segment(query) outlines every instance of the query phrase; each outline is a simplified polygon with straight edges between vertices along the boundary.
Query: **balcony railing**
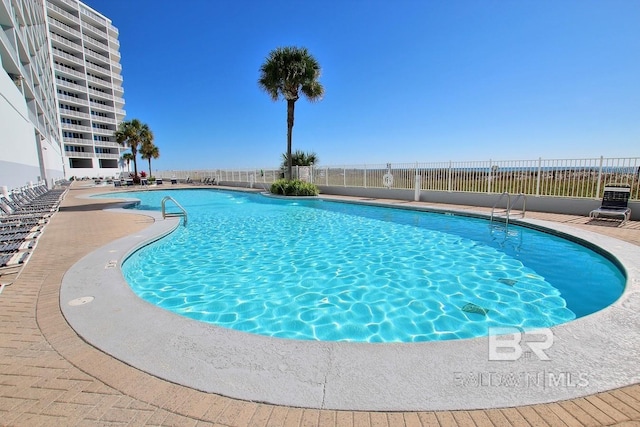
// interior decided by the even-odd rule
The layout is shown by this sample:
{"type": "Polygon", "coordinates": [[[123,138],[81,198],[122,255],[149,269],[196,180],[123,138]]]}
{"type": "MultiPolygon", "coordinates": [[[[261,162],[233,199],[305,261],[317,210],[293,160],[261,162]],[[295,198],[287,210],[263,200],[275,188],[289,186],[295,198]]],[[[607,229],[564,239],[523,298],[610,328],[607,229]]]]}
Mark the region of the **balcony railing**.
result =
{"type": "Polygon", "coordinates": [[[57,94],[57,96],[60,101],[64,101],[70,103],[75,103],[75,104],[87,106],[88,105],[88,101],[84,99],[74,97],[62,94],[57,94]]]}
{"type": "Polygon", "coordinates": [[[83,47],[79,44],[64,38],[56,34],[50,33],[49,36],[50,36],[52,40],[56,41],[66,46],[74,49],[81,53],[83,47]]]}
{"type": "Polygon", "coordinates": [[[64,58],[64,59],[77,65],[83,66],[84,65],[84,61],[83,59],[66,53],[56,49],[52,49],[52,50],[54,57],[64,58]]]}
{"type": "Polygon", "coordinates": [[[96,102],[90,101],[89,104],[91,105],[92,109],[98,109],[110,112],[112,112],[114,111],[114,107],[112,106],[101,104],[96,102]]]}
{"type": "Polygon", "coordinates": [[[109,81],[102,79],[97,78],[92,76],[87,75],[86,77],[87,81],[98,84],[106,88],[110,88],[111,87],[111,83],[109,81]]]}
{"type": "MultiPolygon", "coordinates": [[[[115,131],[110,129],[91,128],[91,130],[94,134],[98,135],[109,136],[113,136],[113,135],[115,131]]],[[[104,146],[113,146],[109,144],[115,144],[115,143],[108,141],[96,141],[96,145],[100,145],[107,144],[104,146]]]]}
{"type": "Polygon", "coordinates": [[[108,64],[109,63],[111,62],[109,58],[108,57],[104,55],[85,48],[84,51],[85,55],[108,64]]]}
{"type": "Polygon", "coordinates": [[[116,120],[113,118],[91,115],[91,118],[92,122],[101,123],[116,124],[116,120]]]}
{"type": "Polygon", "coordinates": [[[71,158],[93,158],[95,157],[95,153],[89,152],[81,152],[69,151],[65,151],[65,156],[71,158]]]}
{"type": "MultiPolygon", "coordinates": [[[[466,162],[412,163],[398,163],[361,165],[294,167],[293,175],[322,186],[331,186],[414,190],[418,184],[420,191],[467,192],[499,194],[505,192],[535,196],[554,196],[584,198],[601,198],[604,185],[610,183],[625,184],[631,186],[631,199],[640,200],[640,157],[630,158],[546,159],[494,162],[489,160],[466,162]]],[[[251,169],[182,170],[157,172],[157,176],[184,178],[188,177],[196,181],[205,177],[214,177],[219,181],[271,184],[284,174],[280,168],[251,169]]]]}
{"type": "Polygon", "coordinates": [[[83,36],[85,43],[89,43],[101,48],[106,51],[109,49],[108,45],[86,34],[83,35],[83,36]]]}
{"type": "Polygon", "coordinates": [[[48,8],[65,17],[73,22],[78,23],[80,22],[79,18],[59,7],[54,5],[49,2],[46,2],[48,8]]]}
{"type": "Polygon", "coordinates": [[[63,137],[63,142],[69,144],[78,145],[89,146],[93,146],[93,141],[89,139],[74,138],[68,137],[63,137]]]}
{"type": "Polygon", "coordinates": [[[88,126],[78,125],[65,123],[61,123],[61,126],[63,130],[76,130],[84,132],[91,132],[92,128],[88,126]]]}
{"type": "Polygon", "coordinates": [[[68,33],[72,34],[77,37],[81,37],[81,33],[77,30],[59,21],[54,18],[50,18],[49,20],[50,24],[57,28],[67,32],[68,33]]]}
{"type": "Polygon", "coordinates": [[[62,87],[68,88],[84,92],[87,90],[85,86],[80,85],[73,83],[60,79],[56,79],[56,85],[62,87]]]}
{"type": "Polygon", "coordinates": [[[71,69],[67,67],[61,66],[57,64],[54,64],[54,69],[62,72],[71,75],[85,79],[85,74],[79,72],[71,69]]]}
{"type": "Polygon", "coordinates": [[[87,113],[69,110],[60,108],[60,115],[63,116],[76,117],[85,119],[89,119],[90,115],[87,113]]]}
{"type": "Polygon", "coordinates": [[[108,37],[106,31],[96,27],[84,21],[81,22],[82,27],[91,31],[95,34],[96,34],[106,39],[108,37]]]}
{"type": "Polygon", "coordinates": [[[96,153],[95,156],[99,158],[108,159],[119,159],[119,154],[107,153],[96,153]]]}

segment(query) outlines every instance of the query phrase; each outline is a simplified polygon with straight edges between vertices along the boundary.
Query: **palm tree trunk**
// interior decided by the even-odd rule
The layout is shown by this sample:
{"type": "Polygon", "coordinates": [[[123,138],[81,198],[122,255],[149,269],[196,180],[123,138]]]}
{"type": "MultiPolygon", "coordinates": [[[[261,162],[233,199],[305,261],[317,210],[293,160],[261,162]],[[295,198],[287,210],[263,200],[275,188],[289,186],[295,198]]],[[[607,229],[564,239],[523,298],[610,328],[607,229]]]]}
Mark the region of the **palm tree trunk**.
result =
{"type": "Polygon", "coordinates": [[[294,114],[295,100],[287,100],[287,156],[287,179],[292,179],[292,133],[294,122],[294,114]]]}
{"type": "Polygon", "coordinates": [[[137,167],[137,163],[136,159],[137,155],[137,151],[134,150],[132,146],[133,161],[134,169],[134,182],[137,176],[138,177],[137,167]]]}
{"type": "Polygon", "coordinates": [[[148,160],[149,168],[149,173],[148,177],[151,178],[152,174],[151,173],[151,158],[150,156],[148,160]]]}

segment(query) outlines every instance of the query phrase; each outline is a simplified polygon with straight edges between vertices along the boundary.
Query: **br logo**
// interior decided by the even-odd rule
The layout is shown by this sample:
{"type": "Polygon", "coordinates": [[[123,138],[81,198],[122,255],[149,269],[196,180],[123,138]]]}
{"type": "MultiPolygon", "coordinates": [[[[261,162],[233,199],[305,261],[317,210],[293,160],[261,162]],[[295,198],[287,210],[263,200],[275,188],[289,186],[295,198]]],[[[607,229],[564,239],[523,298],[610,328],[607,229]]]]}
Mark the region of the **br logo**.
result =
{"type": "Polygon", "coordinates": [[[552,331],[547,328],[543,328],[525,331],[521,328],[515,327],[489,327],[489,361],[516,361],[522,357],[531,358],[533,353],[539,360],[546,361],[550,360],[549,356],[544,352],[553,345],[554,337],[552,331]]]}

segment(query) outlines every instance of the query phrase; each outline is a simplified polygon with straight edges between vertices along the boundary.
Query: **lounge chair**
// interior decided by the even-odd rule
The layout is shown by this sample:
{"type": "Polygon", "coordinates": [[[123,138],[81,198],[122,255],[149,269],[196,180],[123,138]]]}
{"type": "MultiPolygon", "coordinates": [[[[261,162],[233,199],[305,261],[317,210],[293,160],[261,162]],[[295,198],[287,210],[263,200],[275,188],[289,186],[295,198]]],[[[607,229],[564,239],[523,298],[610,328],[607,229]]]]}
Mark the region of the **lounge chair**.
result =
{"type": "Polygon", "coordinates": [[[630,218],[631,210],[628,206],[628,201],[630,197],[630,186],[624,185],[609,184],[605,186],[603,199],[600,207],[591,211],[589,214],[589,218],[610,217],[619,218],[622,220],[621,225],[625,223],[630,218]]]}
{"type": "Polygon", "coordinates": [[[4,254],[0,255],[0,268],[10,267],[20,265],[26,263],[31,253],[29,252],[18,252],[16,253],[4,254]]]}
{"type": "Polygon", "coordinates": [[[32,240],[24,240],[26,241],[4,242],[0,242],[0,254],[5,255],[22,251],[34,249],[36,241],[32,240]]]}

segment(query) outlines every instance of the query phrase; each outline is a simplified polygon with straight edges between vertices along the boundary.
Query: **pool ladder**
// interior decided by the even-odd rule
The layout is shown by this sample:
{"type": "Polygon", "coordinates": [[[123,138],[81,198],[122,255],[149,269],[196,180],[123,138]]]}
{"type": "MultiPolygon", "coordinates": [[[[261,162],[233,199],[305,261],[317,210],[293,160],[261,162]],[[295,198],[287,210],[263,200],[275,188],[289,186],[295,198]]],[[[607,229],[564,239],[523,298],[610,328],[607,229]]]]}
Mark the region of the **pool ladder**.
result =
{"type": "Polygon", "coordinates": [[[161,204],[162,210],[162,214],[163,218],[172,217],[183,217],[184,220],[183,225],[186,227],[188,219],[187,211],[174,199],[170,196],[165,196],[162,200],[161,204]],[[170,213],[166,212],[166,201],[172,201],[178,208],[182,212],[174,213],[170,213]]]}
{"type": "Polygon", "coordinates": [[[510,218],[514,217],[523,218],[525,217],[526,209],[526,196],[522,193],[518,194],[512,202],[510,193],[504,191],[493,206],[490,219],[490,226],[493,226],[494,217],[499,217],[504,218],[505,227],[505,231],[507,231],[510,218]],[[513,211],[513,207],[521,200],[522,202],[522,209],[519,211],[513,211]],[[507,201],[505,208],[497,208],[500,203],[505,197],[507,201]]]}

